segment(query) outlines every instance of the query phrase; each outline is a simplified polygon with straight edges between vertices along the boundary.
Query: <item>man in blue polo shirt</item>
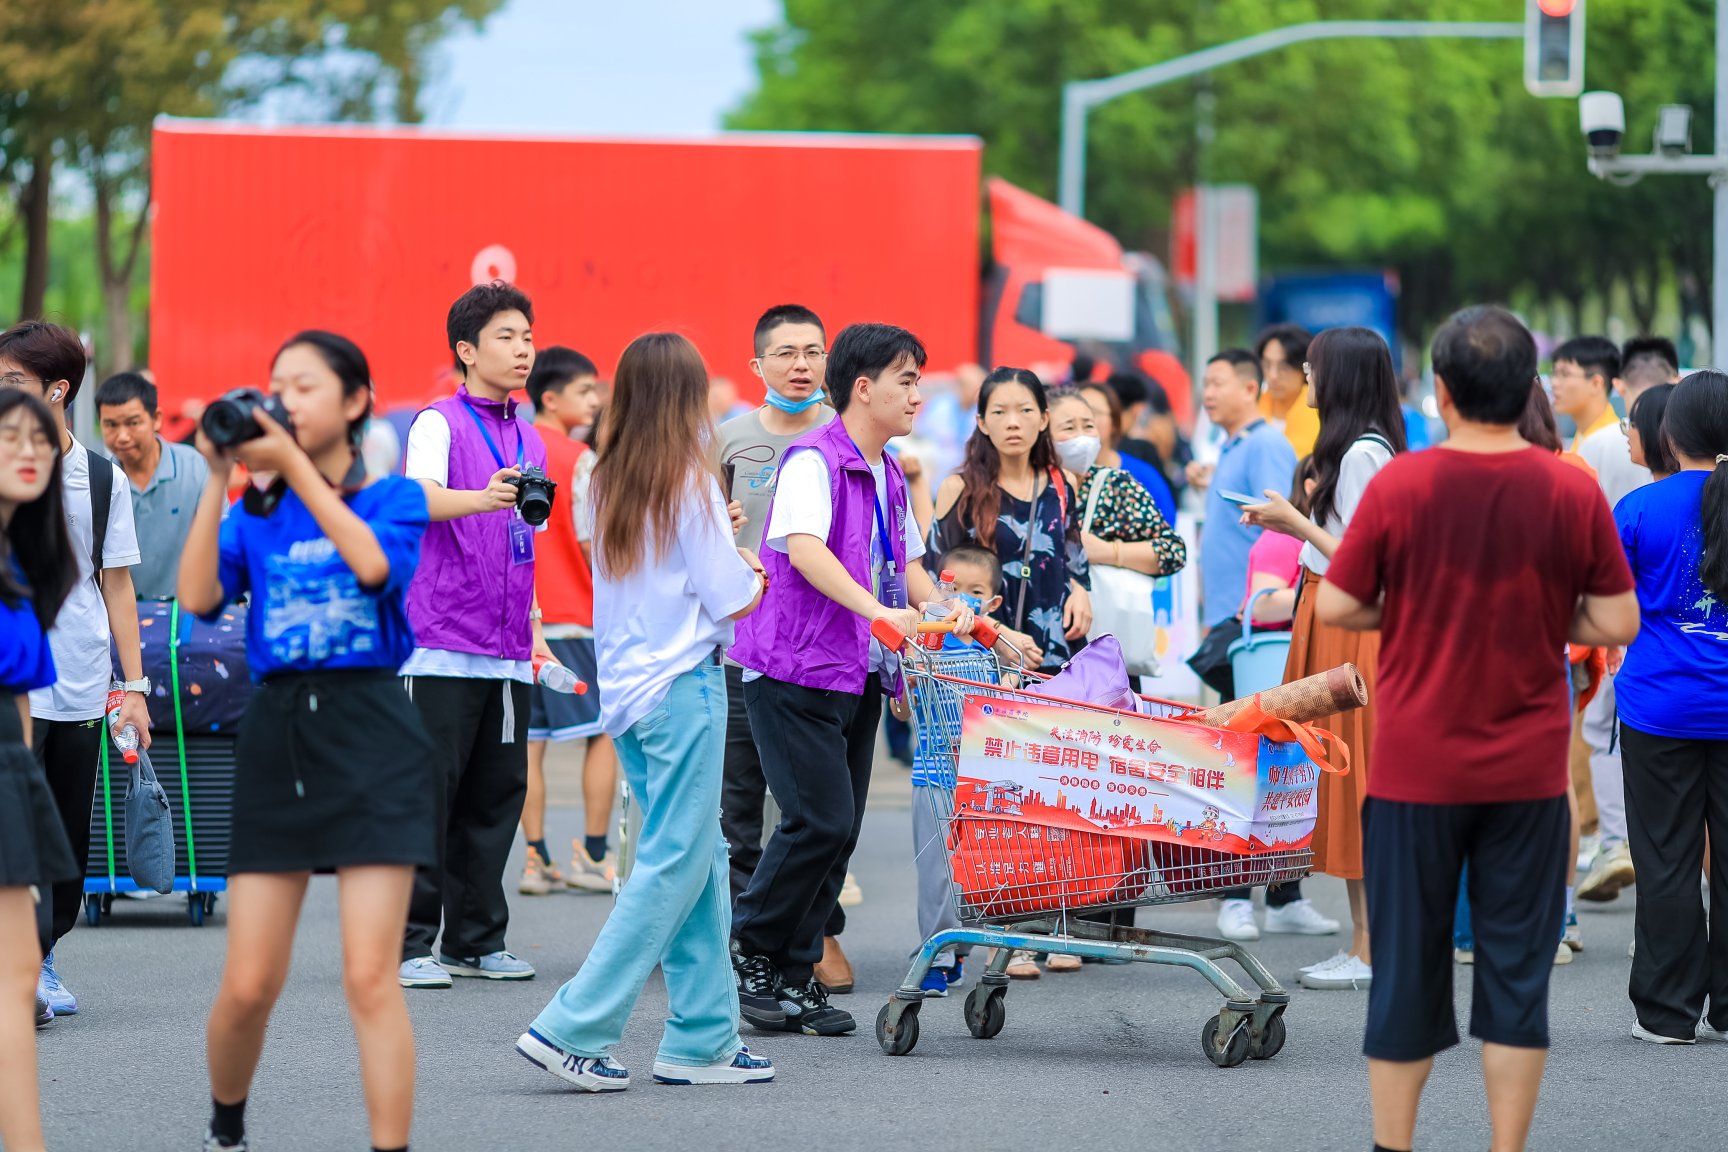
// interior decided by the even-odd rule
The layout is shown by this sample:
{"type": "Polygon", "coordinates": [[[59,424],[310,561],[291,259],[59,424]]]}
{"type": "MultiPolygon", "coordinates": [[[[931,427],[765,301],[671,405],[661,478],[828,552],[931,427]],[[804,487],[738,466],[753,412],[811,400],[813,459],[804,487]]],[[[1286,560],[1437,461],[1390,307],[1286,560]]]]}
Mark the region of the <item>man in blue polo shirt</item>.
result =
{"type": "Polygon", "coordinates": [[[1245,349],[1227,349],[1209,360],[1203,379],[1203,405],[1209,419],[1226,435],[1218,460],[1206,485],[1205,517],[1200,544],[1200,563],[1202,587],[1202,623],[1208,630],[1238,614],[1247,590],[1249,551],[1262,530],[1241,525],[1238,506],[1225,499],[1224,492],[1261,499],[1266,489],[1284,492],[1290,488],[1298,462],[1287,438],[1259,414],[1260,385],[1255,357],[1245,349]]]}
{"type": "Polygon", "coordinates": [[[161,419],[156,386],[145,374],[125,371],[107,378],[96,391],[100,428],[106,449],[127,475],[132,491],[133,515],[142,558],[132,571],[134,590],[139,600],[166,600],[175,597],[180,556],[207,477],[207,463],[192,446],[165,441],[160,435],[161,419]]]}

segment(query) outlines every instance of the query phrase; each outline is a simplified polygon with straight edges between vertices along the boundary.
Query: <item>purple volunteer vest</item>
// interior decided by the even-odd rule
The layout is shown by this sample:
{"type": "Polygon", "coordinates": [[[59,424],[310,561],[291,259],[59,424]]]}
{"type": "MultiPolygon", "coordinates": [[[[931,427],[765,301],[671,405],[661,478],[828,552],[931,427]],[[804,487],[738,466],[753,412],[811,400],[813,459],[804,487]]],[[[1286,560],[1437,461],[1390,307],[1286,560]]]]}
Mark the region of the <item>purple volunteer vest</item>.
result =
{"type": "MultiPolygon", "coordinates": [[[[506,509],[429,524],[423,540],[419,565],[409,587],[407,608],[417,647],[525,661],[531,657],[534,563],[512,563],[508,528],[516,510],[506,509]]],[[[509,466],[515,466],[519,442],[526,463],[545,467],[547,450],[535,429],[517,418],[514,398],[501,403],[472,396],[463,385],[454,396],[429,406],[448,422],[451,440],[446,488],[453,490],[483,490],[499,466],[471,412],[476,414],[509,466]]]]}
{"type": "MultiPolygon", "coordinates": [[[[786,554],[765,546],[761,557],[769,578],[769,589],[757,611],[736,624],[736,641],[728,653],[737,663],[771,677],[808,688],[862,694],[868,673],[870,642],[868,621],[820,593],[792,566],[786,554]]],[[[826,543],[853,579],[866,588],[872,588],[870,562],[872,537],[877,531],[874,478],[840,418],[796,440],[786,453],[808,448],[821,452],[829,472],[834,513],[826,543]]],[[[904,525],[908,512],[904,474],[893,456],[885,453],[890,547],[898,572],[906,573],[904,525]]],[[[891,664],[886,680],[892,692],[900,681],[897,664],[891,664]]]]}

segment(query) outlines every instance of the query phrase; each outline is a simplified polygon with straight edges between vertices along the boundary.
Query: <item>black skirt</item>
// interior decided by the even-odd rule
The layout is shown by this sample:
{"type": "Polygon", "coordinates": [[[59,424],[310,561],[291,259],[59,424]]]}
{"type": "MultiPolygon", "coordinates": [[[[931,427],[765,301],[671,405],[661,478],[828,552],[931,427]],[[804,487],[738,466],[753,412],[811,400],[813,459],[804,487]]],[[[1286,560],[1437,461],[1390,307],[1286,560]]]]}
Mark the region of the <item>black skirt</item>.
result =
{"type": "Polygon", "coordinates": [[[79,880],[84,873],[75,860],[55,801],[41,768],[23,738],[22,725],[14,695],[0,691],[0,887],[42,886],[79,880]]]}
{"type": "Polygon", "coordinates": [[[399,679],[388,669],[364,669],[282,674],[267,680],[248,705],[238,736],[230,873],[324,871],[359,865],[436,865],[433,747],[399,679]]]}

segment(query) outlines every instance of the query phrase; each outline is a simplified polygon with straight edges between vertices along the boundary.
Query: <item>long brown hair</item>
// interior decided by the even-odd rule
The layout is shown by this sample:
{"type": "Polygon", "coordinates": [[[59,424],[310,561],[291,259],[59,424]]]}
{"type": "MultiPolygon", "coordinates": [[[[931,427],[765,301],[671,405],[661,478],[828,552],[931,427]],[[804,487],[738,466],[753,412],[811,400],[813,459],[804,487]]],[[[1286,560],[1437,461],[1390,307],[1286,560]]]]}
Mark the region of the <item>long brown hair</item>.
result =
{"type": "Polygon", "coordinates": [[[596,448],[598,455],[592,478],[599,569],[612,580],[627,576],[645,562],[650,545],[656,559],[672,548],[691,485],[707,482],[714,471],[714,429],[707,405],[708,373],[696,348],[687,338],[673,333],[649,333],[635,339],[620,356],[606,416],[596,448]]]}
{"type": "MultiPolygon", "coordinates": [[[[965,457],[959,472],[963,482],[962,493],[957,506],[961,522],[983,545],[993,546],[1000,505],[999,487],[1000,458],[994,444],[984,430],[981,422],[992,395],[999,387],[1012,384],[1026,388],[1032,394],[1040,414],[1048,414],[1049,404],[1047,393],[1040,379],[1030,370],[1001,366],[989,374],[980,390],[976,411],[979,421],[966,446],[965,457]]],[[[1033,439],[1029,463],[1034,475],[1034,502],[1037,495],[1037,477],[1047,475],[1060,464],[1047,426],[1033,439]]]]}

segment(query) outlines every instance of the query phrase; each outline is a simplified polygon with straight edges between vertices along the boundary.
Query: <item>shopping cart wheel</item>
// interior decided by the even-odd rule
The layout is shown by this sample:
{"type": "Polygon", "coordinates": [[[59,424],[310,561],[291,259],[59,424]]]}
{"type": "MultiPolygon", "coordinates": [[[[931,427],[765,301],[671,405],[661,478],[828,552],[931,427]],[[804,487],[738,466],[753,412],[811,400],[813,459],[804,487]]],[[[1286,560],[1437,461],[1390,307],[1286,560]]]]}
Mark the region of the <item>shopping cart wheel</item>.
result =
{"type": "Polygon", "coordinates": [[[1000,1033],[1005,1023],[1005,988],[979,984],[968,995],[964,1004],[964,1017],[969,1030],[976,1039],[992,1039],[1000,1033]]]}
{"type": "Polygon", "coordinates": [[[1284,1046],[1286,1038],[1286,1029],[1281,1013],[1270,1017],[1259,1039],[1250,1043],[1249,1057],[1256,1060],[1264,1060],[1276,1055],[1284,1046]]]}
{"type": "Polygon", "coordinates": [[[85,896],[85,916],[88,924],[92,927],[99,925],[102,915],[101,896],[94,894],[85,896]]]}
{"type": "Polygon", "coordinates": [[[190,922],[194,927],[200,927],[204,924],[206,910],[204,897],[196,893],[189,893],[187,910],[190,922]]]}
{"type": "Polygon", "coordinates": [[[1234,1067],[1240,1065],[1248,1058],[1251,1039],[1247,1018],[1242,1018],[1226,1040],[1220,1036],[1221,1025],[1219,1016],[1215,1015],[1206,1022],[1201,1033],[1202,1046],[1208,1059],[1219,1067],[1234,1067]]]}
{"type": "Polygon", "coordinates": [[[920,1001],[903,1001],[892,997],[879,1013],[876,1022],[876,1038],[885,1053],[892,1056],[902,1056],[911,1052],[916,1045],[919,1035],[919,1016],[920,1001]]]}

